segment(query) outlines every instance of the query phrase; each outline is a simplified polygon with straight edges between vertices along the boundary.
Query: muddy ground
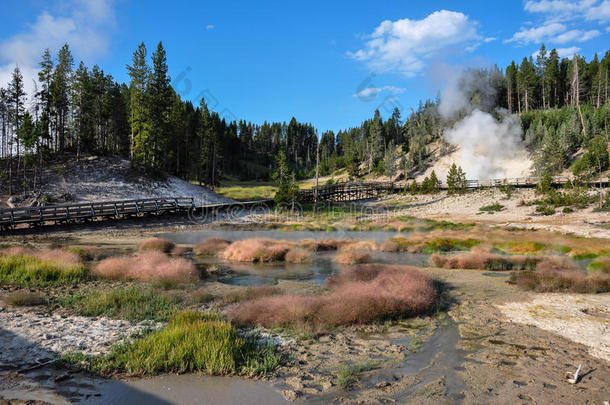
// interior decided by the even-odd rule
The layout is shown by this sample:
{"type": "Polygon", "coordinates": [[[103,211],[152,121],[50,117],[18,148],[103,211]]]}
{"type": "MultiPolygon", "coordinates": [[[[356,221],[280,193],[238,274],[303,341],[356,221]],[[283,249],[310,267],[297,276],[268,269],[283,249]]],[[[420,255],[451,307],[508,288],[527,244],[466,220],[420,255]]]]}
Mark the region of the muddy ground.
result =
{"type": "MultiPolygon", "coordinates": [[[[566,338],[555,332],[512,320],[502,310],[503,306],[514,303],[530,303],[540,298],[540,294],[522,291],[506,283],[507,273],[470,270],[452,270],[425,268],[445,286],[443,295],[446,306],[438,313],[425,317],[377,325],[342,328],[317,336],[279,333],[273,336],[282,344],[277,348],[285,354],[285,363],[267,378],[267,382],[287,400],[311,403],[502,403],[547,403],[566,404],[583,403],[602,404],[610,399],[610,362],[594,354],[590,347],[566,338]],[[338,376],[345,365],[362,366],[363,370],[346,388],[339,387],[338,376]],[[574,371],[580,363],[583,370],[583,378],[576,384],[567,383],[565,371],[574,371]]],[[[100,399],[99,379],[73,370],[56,369],[51,365],[17,359],[15,353],[0,368],[0,403],[16,398],[54,403],[100,399]]],[[[139,230],[121,230],[43,235],[21,235],[3,239],[4,243],[31,244],[38,246],[61,245],[92,245],[114,252],[129,251],[142,238],[174,227],[164,226],[139,230]]],[[[610,319],[592,304],[596,311],[581,311],[585,317],[608,326],[610,319]]],[[[240,288],[211,281],[205,287],[218,295],[240,288]]],[[[294,292],[311,290],[311,284],[303,282],[284,282],[281,287],[294,292]]],[[[16,339],[5,324],[0,339],[16,339]]],[[[33,327],[26,315],[18,328],[33,327]]],[[[590,296],[607,303],[609,294],[590,296]]],[[[49,359],[58,354],[50,348],[49,359]]],[[[4,355],[8,346],[1,343],[4,355]]],[[[90,325],[100,325],[98,319],[90,325]]]]}

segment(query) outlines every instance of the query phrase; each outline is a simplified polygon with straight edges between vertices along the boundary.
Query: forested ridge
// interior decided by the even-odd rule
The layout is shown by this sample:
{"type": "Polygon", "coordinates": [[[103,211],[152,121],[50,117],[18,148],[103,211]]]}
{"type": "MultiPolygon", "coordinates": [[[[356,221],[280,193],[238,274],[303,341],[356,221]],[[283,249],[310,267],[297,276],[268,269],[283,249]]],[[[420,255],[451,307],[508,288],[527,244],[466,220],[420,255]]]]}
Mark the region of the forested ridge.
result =
{"type": "MultiPolygon", "coordinates": [[[[319,133],[313,125],[299,121],[254,123],[243,120],[228,121],[217,112],[209,110],[203,98],[198,105],[182,99],[172,86],[168,70],[166,53],[161,42],[150,56],[144,42],[138,46],[126,67],[130,77],[130,83],[119,83],[97,65],[89,68],[82,62],[76,65],[68,44],[64,45],[54,58],[48,49],[42,54],[37,78],[24,78],[17,66],[7,87],[0,90],[1,178],[23,176],[23,185],[27,189],[26,169],[33,170],[43,165],[48,156],[64,153],[76,154],[119,155],[130,159],[133,165],[155,174],[167,173],[214,187],[224,176],[242,180],[268,180],[272,174],[278,152],[283,150],[288,165],[299,179],[314,176],[318,152],[321,176],[345,167],[352,178],[369,173],[385,174],[392,177],[399,172],[412,173],[422,170],[434,157],[430,155],[430,143],[441,143],[441,153],[448,153],[452,147],[443,141],[443,130],[450,127],[469,112],[447,119],[439,113],[439,99],[422,102],[408,114],[396,108],[385,121],[378,110],[359,126],[334,133],[330,131],[319,133]],[[36,82],[34,94],[26,94],[23,83],[27,80],[36,82]]],[[[502,119],[499,108],[521,116],[524,143],[533,155],[537,171],[556,173],[572,165],[575,173],[588,174],[608,169],[609,72],[610,52],[586,62],[584,57],[559,58],[556,49],[548,50],[543,46],[537,54],[512,63],[504,69],[498,68],[468,70],[466,75],[475,86],[466,86],[470,105],[493,114],[498,119],[502,119]]]]}

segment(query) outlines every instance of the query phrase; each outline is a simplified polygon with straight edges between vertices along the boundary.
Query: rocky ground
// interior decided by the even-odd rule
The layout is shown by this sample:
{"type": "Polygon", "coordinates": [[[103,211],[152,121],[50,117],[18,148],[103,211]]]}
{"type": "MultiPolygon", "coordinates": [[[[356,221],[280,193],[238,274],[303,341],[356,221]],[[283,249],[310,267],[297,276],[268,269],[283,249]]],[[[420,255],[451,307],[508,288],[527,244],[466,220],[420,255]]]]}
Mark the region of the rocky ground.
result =
{"type": "Polygon", "coordinates": [[[132,168],[129,161],[120,157],[107,157],[87,156],[77,161],[75,157],[62,159],[57,163],[50,162],[41,173],[37,174],[35,189],[33,183],[17,193],[10,196],[6,184],[0,183],[0,207],[11,206],[32,206],[44,204],[97,201],[105,201],[159,197],[194,197],[199,204],[207,204],[231,201],[206,189],[190,183],[174,176],[167,176],[162,179],[156,179],[141,171],[132,168]]]}
{"type": "Polygon", "coordinates": [[[105,354],[113,345],[122,339],[162,326],[154,322],[146,321],[138,323],[101,317],[95,318],[52,313],[44,307],[24,308],[17,308],[0,303],[0,368],[31,368],[57,359],[63,354],[77,351],[89,355],[105,354]]]}
{"type": "Polygon", "coordinates": [[[610,238],[610,212],[593,212],[594,206],[581,210],[576,210],[572,213],[563,213],[559,208],[555,215],[545,216],[540,215],[535,212],[535,206],[524,205],[524,202],[532,201],[538,198],[533,189],[516,189],[510,199],[506,199],[505,194],[496,189],[477,191],[459,195],[450,195],[445,192],[433,195],[421,195],[391,196],[369,203],[371,207],[399,206],[404,207],[391,215],[411,215],[415,217],[456,222],[474,222],[529,229],[540,229],[587,237],[610,238]],[[497,202],[504,206],[503,210],[492,214],[479,211],[481,207],[490,205],[497,202]]]}

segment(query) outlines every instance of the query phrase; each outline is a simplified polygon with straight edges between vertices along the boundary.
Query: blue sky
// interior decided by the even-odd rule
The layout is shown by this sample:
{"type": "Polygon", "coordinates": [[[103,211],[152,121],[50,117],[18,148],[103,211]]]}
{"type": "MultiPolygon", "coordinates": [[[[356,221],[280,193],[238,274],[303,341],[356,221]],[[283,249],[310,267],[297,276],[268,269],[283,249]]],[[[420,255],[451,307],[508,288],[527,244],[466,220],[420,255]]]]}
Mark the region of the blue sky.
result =
{"type": "Polygon", "coordinates": [[[267,1],[227,1],[217,2],[97,0],[3,0],[0,22],[0,84],[4,84],[14,65],[18,63],[29,83],[35,75],[40,53],[48,46],[54,53],[66,41],[70,43],[77,61],[83,59],[88,66],[97,64],[120,81],[128,81],[125,67],[138,43],[145,41],[151,53],[161,39],[167,51],[169,68],[175,87],[184,97],[195,101],[203,95],[212,108],[228,118],[241,118],[255,122],[289,120],[293,115],[300,121],[313,123],[319,130],[349,128],[370,117],[378,107],[384,116],[396,105],[407,115],[420,99],[434,98],[453,68],[497,64],[501,67],[537,51],[542,42],[566,55],[577,50],[589,60],[595,52],[606,52],[610,36],[610,0],[550,0],[498,3],[486,1],[457,2],[453,1],[412,2],[408,1],[311,1],[305,2],[267,1]]]}

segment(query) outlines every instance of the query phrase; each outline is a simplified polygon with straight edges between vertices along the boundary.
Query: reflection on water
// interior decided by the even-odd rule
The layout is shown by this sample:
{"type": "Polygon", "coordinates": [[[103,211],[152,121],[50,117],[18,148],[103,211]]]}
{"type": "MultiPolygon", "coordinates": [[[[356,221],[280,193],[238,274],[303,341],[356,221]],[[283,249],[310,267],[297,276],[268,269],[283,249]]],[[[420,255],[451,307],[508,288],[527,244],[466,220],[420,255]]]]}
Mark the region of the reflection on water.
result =
{"type": "Polygon", "coordinates": [[[267,238],[283,240],[299,241],[303,239],[312,239],[316,240],[329,238],[336,239],[373,240],[379,242],[384,242],[391,237],[399,235],[407,236],[409,233],[378,231],[369,231],[365,232],[351,231],[334,231],[330,232],[312,231],[288,231],[266,230],[247,231],[231,230],[206,230],[206,231],[163,233],[156,236],[168,239],[178,244],[195,244],[212,237],[217,237],[233,241],[252,238],[267,238]]]}
{"type": "MultiPolygon", "coordinates": [[[[235,273],[219,278],[220,282],[231,285],[248,286],[275,285],[281,280],[302,281],[310,281],[319,285],[323,284],[326,279],[340,270],[343,266],[332,262],[333,252],[316,252],[313,263],[302,264],[280,263],[227,263],[215,258],[208,258],[195,261],[197,265],[205,268],[210,265],[221,263],[231,268],[235,273]]],[[[395,264],[402,264],[416,266],[426,266],[429,261],[429,256],[425,254],[370,252],[374,263],[395,264]]]]}

